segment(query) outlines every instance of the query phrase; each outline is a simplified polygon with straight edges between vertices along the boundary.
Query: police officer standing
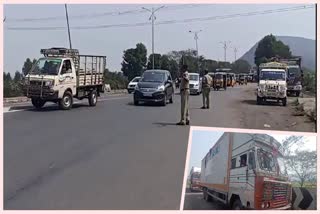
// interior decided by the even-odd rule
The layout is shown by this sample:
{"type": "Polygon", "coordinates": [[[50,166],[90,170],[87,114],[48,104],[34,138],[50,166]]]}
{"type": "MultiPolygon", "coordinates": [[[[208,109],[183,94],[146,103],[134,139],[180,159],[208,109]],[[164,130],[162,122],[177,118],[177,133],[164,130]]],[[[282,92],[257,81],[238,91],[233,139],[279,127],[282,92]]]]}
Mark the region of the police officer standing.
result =
{"type": "Polygon", "coordinates": [[[210,91],[212,84],[212,79],[210,75],[208,74],[208,70],[205,70],[205,74],[202,79],[202,85],[203,101],[203,105],[201,109],[209,109],[210,103],[210,91]]]}
{"type": "Polygon", "coordinates": [[[179,123],[176,124],[179,125],[189,125],[190,123],[189,106],[188,105],[190,91],[189,90],[189,80],[188,67],[187,65],[183,65],[180,72],[181,78],[180,87],[181,105],[181,119],[179,123]]]}

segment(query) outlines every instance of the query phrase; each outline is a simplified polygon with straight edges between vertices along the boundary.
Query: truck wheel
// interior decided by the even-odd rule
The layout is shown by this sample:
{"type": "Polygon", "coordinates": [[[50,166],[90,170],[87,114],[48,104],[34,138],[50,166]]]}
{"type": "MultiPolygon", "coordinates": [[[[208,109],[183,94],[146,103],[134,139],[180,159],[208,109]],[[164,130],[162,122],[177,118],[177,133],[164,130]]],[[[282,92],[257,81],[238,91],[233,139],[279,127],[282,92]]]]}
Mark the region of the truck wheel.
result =
{"type": "Polygon", "coordinates": [[[241,199],[236,199],[233,204],[232,207],[233,210],[241,210],[242,208],[242,204],[240,200],[241,199]]]}
{"type": "Polygon", "coordinates": [[[283,98],[282,101],[282,105],[285,106],[287,105],[287,98],[283,98]]]}
{"type": "Polygon", "coordinates": [[[134,100],[134,105],[137,106],[139,105],[139,101],[135,99],[134,100]]]}
{"type": "Polygon", "coordinates": [[[300,92],[298,92],[300,91],[296,92],[296,97],[299,97],[300,96],[300,92]]]}
{"type": "Polygon", "coordinates": [[[261,99],[258,95],[257,98],[256,102],[258,104],[256,105],[261,105],[262,103],[262,97],[261,99]]]}
{"type": "Polygon", "coordinates": [[[61,100],[59,102],[59,107],[63,110],[70,110],[72,107],[73,103],[73,99],[72,95],[70,91],[66,91],[63,96],[61,100]]]}
{"type": "Polygon", "coordinates": [[[97,95],[96,91],[91,91],[88,98],[89,104],[91,106],[96,106],[97,102],[97,95]]]}
{"type": "Polygon", "coordinates": [[[45,105],[46,101],[36,98],[32,98],[31,103],[32,101],[33,106],[37,109],[40,109],[45,105]]]}

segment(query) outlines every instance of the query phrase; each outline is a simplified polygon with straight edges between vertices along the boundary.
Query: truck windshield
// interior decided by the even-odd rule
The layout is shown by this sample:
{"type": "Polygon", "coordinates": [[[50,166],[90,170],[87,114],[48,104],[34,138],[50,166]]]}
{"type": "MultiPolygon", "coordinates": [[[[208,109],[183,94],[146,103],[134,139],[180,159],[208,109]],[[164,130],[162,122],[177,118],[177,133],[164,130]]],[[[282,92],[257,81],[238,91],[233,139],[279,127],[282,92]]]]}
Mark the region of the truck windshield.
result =
{"type": "Polygon", "coordinates": [[[142,79],[140,80],[143,82],[162,82],[160,83],[164,82],[165,76],[165,74],[160,72],[145,72],[143,75],[142,79]]]}
{"type": "Polygon", "coordinates": [[[258,153],[257,153],[259,165],[260,169],[262,170],[275,172],[276,171],[276,167],[274,159],[274,157],[271,152],[264,151],[263,149],[258,149],[258,153]]]}
{"type": "Polygon", "coordinates": [[[261,74],[261,80],[285,80],[285,72],[283,71],[284,72],[278,71],[262,71],[261,74]]]}
{"type": "Polygon", "coordinates": [[[60,67],[62,59],[39,59],[33,68],[33,70],[29,73],[36,74],[42,74],[53,75],[57,75],[59,72],[60,67]]]}
{"type": "Polygon", "coordinates": [[[193,179],[199,179],[200,177],[200,173],[194,173],[192,176],[193,179]]]}
{"type": "Polygon", "coordinates": [[[278,157],[277,160],[279,168],[279,173],[282,175],[287,175],[287,171],[286,169],[285,162],[284,158],[280,157],[278,157]]]}
{"type": "Polygon", "coordinates": [[[216,74],[215,77],[215,79],[222,79],[223,78],[222,74],[216,74]]]}
{"type": "Polygon", "coordinates": [[[198,81],[199,79],[199,75],[189,75],[189,79],[193,81],[198,81]]]}
{"type": "Polygon", "coordinates": [[[294,77],[302,75],[301,74],[301,70],[299,68],[295,67],[291,67],[291,69],[289,66],[288,71],[289,77],[294,77]]]}

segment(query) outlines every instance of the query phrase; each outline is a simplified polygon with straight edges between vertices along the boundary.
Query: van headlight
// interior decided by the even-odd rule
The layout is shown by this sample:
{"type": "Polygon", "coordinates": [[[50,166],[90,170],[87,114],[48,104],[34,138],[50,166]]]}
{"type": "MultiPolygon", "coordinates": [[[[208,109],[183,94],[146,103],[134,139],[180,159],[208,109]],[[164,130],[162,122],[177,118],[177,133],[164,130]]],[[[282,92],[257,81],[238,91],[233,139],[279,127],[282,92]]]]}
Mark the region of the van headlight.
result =
{"type": "Polygon", "coordinates": [[[158,91],[164,91],[165,88],[164,85],[162,85],[158,87],[158,91]]]}

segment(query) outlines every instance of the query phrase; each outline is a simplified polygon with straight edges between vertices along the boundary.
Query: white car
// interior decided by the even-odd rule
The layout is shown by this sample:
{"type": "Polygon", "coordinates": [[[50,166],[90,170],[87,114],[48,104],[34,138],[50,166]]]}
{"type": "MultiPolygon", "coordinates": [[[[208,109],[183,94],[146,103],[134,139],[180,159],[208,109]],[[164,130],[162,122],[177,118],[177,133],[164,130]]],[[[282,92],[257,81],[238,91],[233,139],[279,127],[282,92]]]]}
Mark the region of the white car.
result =
{"type": "Polygon", "coordinates": [[[189,82],[190,90],[190,94],[195,94],[199,95],[202,91],[202,82],[199,74],[197,73],[189,73],[189,82]]]}
{"type": "Polygon", "coordinates": [[[133,78],[129,83],[127,87],[127,88],[129,94],[133,92],[134,91],[137,84],[141,78],[140,76],[133,78]]]}

